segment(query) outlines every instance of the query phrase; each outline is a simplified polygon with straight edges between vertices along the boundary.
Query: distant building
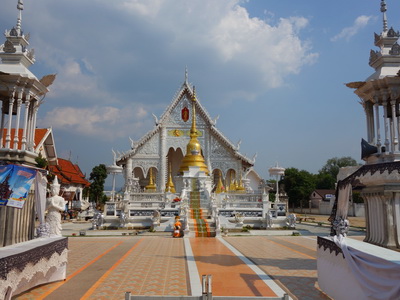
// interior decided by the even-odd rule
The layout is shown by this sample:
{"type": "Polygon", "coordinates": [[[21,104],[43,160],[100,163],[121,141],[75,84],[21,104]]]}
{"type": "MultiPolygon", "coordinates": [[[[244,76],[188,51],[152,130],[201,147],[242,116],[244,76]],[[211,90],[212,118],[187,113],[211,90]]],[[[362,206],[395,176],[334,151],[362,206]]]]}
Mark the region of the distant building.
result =
{"type": "Polygon", "coordinates": [[[83,196],[82,196],[84,188],[90,186],[90,182],[87,180],[77,164],[73,164],[71,161],[61,158],[57,158],[57,165],[49,165],[49,169],[51,173],[57,176],[60,182],[61,186],[60,190],[60,194],[68,203],[68,208],[80,208],[81,202],[83,200],[83,196]]]}
{"type": "Polygon", "coordinates": [[[335,198],[335,190],[325,189],[315,189],[311,194],[310,198],[311,204],[311,208],[318,208],[320,203],[323,201],[329,202],[334,196],[335,198]]]}

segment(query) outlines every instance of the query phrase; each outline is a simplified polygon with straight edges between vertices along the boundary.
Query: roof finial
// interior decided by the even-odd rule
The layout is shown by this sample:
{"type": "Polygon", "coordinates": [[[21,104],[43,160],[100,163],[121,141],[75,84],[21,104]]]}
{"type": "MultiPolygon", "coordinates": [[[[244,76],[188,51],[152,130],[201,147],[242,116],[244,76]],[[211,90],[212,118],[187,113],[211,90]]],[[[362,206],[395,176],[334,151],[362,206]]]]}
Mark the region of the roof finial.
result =
{"type": "Polygon", "coordinates": [[[186,64],[185,69],[185,82],[188,83],[188,69],[186,64]]]}
{"type": "Polygon", "coordinates": [[[19,11],[17,22],[16,29],[18,33],[19,37],[22,34],[21,29],[22,16],[23,4],[23,0],[18,0],[17,8],[19,11]]]}
{"type": "Polygon", "coordinates": [[[195,105],[196,100],[197,102],[195,86],[193,86],[192,106],[192,124],[190,132],[190,137],[195,136],[197,137],[196,118],[195,105]]]}
{"type": "Polygon", "coordinates": [[[387,32],[388,31],[387,20],[386,13],[387,9],[385,0],[381,0],[381,8],[380,10],[383,14],[383,32],[387,32]]]}

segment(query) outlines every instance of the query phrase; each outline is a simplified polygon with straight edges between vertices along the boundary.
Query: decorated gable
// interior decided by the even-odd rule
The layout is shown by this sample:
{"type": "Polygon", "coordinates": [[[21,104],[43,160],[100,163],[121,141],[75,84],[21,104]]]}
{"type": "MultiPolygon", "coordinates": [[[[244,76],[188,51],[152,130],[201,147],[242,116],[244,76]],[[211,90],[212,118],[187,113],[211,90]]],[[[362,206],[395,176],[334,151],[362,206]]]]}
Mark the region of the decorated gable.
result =
{"type": "Polygon", "coordinates": [[[232,149],[231,149],[226,145],[223,144],[216,136],[212,135],[211,138],[211,143],[210,147],[211,151],[210,156],[212,158],[226,158],[230,156],[230,158],[235,159],[232,149]]]}
{"type": "MultiPolygon", "coordinates": [[[[184,127],[191,128],[192,110],[192,104],[190,99],[190,95],[186,92],[180,99],[175,106],[171,111],[169,115],[166,119],[163,125],[165,126],[172,127],[176,126],[179,127],[184,127]]],[[[201,114],[197,108],[196,115],[196,120],[197,126],[203,127],[206,123],[204,118],[201,114]]]]}
{"type": "Polygon", "coordinates": [[[136,154],[149,155],[159,155],[159,147],[160,149],[159,142],[159,135],[160,134],[156,133],[148,140],[139,147],[136,153],[136,154]]]}

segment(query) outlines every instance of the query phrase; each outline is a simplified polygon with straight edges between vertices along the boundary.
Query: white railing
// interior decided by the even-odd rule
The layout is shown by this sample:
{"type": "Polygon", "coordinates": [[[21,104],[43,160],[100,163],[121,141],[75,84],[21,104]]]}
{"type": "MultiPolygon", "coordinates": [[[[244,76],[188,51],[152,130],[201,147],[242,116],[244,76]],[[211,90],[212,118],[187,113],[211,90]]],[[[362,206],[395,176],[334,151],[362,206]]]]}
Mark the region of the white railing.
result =
{"type": "Polygon", "coordinates": [[[165,194],[163,193],[132,193],[131,196],[129,203],[136,202],[164,202],[165,200],[165,194]]]}
{"type": "Polygon", "coordinates": [[[164,208],[164,202],[155,202],[147,201],[145,202],[129,202],[128,207],[128,209],[139,208],[155,208],[159,209],[160,208],[164,208]]]}
{"type": "Polygon", "coordinates": [[[226,196],[227,202],[258,202],[262,203],[262,194],[247,194],[231,193],[227,193],[226,196]]]}
{"type": "Polygon", "coordinates": [[[261,202],[226,202],[225,205],[223,204],[222,208],[258,208],[262,209],[263,207],[263,203],[261,202]]]}

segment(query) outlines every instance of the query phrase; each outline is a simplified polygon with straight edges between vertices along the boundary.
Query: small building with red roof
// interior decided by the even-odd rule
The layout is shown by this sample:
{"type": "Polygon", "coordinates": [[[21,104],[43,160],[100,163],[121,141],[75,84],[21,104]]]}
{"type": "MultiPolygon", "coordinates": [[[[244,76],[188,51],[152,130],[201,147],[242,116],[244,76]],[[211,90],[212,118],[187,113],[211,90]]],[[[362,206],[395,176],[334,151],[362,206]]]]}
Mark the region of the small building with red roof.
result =
{"type": "Polygon", "coordinates": [[[57,165],[49,165],[49,170],[52,174],[56,175],[61,185],[60,194],[68,203],[68,208],[80,208],[82,200],[83,189],[90,186],[90,183],[85,177],[78,165],[73,163],[69,160],[57,158],[57,165]]]}
{"type": "MultiPolygon", "coordinates": [[[[82,197],[83,189],[89,186],[90,182],[87,180],[77,164],[73,164],[71,161],[57,157],[56,149],[53,134],[52,128],[36,128],[34,132],[35,135],[33,140],[35,144],[29,145],[35,154],[47,160],[49,170],[52,174],[57,175],[59,182],[61,186],[60,190],[60,194],[68,203],[69,208],[80,208],[82,197]],[[79,201],[75,203],[72,201],[79,201]]],[[[17,135],[15,135],[15,129],[12,128],[9,135],[11,138],[10,145],[15,145],[15,149],[21,150],[23,143],[23,129],[19,129],[17,135]],[[17,141],[15,144],[13,140],[17,141]]],[[[3,148],[7,145],[5,139],[1,139],[3,148]]],[[[7,135],[7,129],[3,129],[3,137],[7,135]]]]}

